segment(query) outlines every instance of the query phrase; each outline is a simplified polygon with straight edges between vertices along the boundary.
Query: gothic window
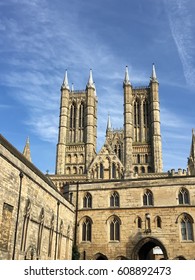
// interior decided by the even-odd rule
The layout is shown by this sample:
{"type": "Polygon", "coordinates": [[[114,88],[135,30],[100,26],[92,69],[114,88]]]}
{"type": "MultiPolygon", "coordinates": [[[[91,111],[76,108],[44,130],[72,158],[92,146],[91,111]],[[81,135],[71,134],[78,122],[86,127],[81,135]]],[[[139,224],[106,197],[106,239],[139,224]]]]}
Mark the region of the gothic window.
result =
{"type": "Polygon", "coordinates": [[[136,99],[134,103],[134,125],[135,127],[139,127],[140,125],[140,103],[138,99],[136,99]]]}
{"type": "Polygon", "coordinates": [[[143,205],[148,206],[152,206],[153,204],[153,195],[151,191],[150,190],[146,190],[143,196],[143,205]]]}
{"type": "Polygon", "coordinates": [[[77,174],[77,168],[75,167],[73,167],[73,174],[77,174]]]}
{"type": "Polygon", "coordinates": [[[69,175],[71,174],[71,170],[70,167],[67,167],[66,170],[66,174],[69,175]]]}
{"type": "Polygon", "coordinates": [[[118,218],[114,216],[110,221],[110,241],[120,241],[120,222],[118,218]]]}
{"type": "Polygon", "coordinates": [[[187,189],[183,188],[181,189],[180,190],[178,196],[179,204],[189,204],[189,193],[187,189]]]}
{"type": "Polygon", "coordinates": [[[141,229],[142,227],[142,219],[138,216],[137,215],[135,222],[138,229],[141,229]]]}
{"type": "Polygon", "coordinates": [[[79,174],[83,174],[83,167],[79,167],[79,174]]]}
{"type": "Polygon", "coordinates": [[[148,163],[148,156],[149,155],[145,154],[145,163],[148,163]]]}
{"type": "Polygon", "coordinates": [[[84,221],[83,220],[82,229],[82,241],[91,241],[92,229],[92,222],[90,218],[86,217],[84,221]]]}
{"type": "Polygon", "coordinates": [[[79,109],[79,128],[84,128],[84,105],[85,104],[81,103],[79,109]]]}
{"type": "Polygon", "coordinates": [[[134,172],[137,173],[138,173],[138,167],[136,165],[134,168],[134,172]]]}
{"type": "Polygon", "coordinates": [[[145,101],[143,102],[143,106],[144,120],[144,126],[148,126],[148,105],[147,101],[145,101]]]}
{"type": "Polygon", "coordinates": [[[117,192],[113,192],[110,197],[110,207],[119,207],[119,194],[117,192]]]}
{"type": "Polygon", "coordinates": [[[141,173],[145,173],[145,167],[143,165],[141,168],[141,173]]]}
{"type": "Polygon", "coordinates": [[[104,177],[104,168],[102,163],[100,163],[100,178],[103,179],[104,177]]]}
{"type": "Polygon", "coordinates": [[[180,220],[181,236],[181,237],[183,241],[188,241],[186,240],[192,241],[194,240],[193,235],[193,226],[192,222],[193,222],[191,217],[189,215],[186,214],[182,215],[182,216],[180,220]]]}
{"type": "Polygon", "coordinates": [[[86,208],[92,208],[92,197],[90,193],[88,192],[87,192],[83,199],[83,207],[86,208]]]}
{"type": "Polygon", "coordinates": [[[70,108],[70,128],[73,129],[76,127],[76,107],[75,103],[72,103],[71,107],[70,108]]]}
{"type": "Polygon", "coordinates": [[[23,226],[22,234],[21,243],[21,251],[25,251],[26,249],[26,243],[28,231],[28,229],[30,217],[31,204],[29,198],[27,201],[25,212],[23,226]]]}
{"type": "Polygon", "coordinates": [[[116,167],[115,163],[112,163],[112,178],[116,178],[116,167]]]}
{"type": "Polygon", "coordinates": [[[158,215],[155,220],[156,220],[156,226],[157,228],[161,228],[162,226],[162,222],[160,217],[158,215]]]}
{"type": "Polygon", "coordinates": [[[137,163],[140,164],[141,162],[141,158],[139,153],[137,156],[137,163]]]}
{"type": "Polygon", "coordinates": [[[67,162],[70,163],[71,163],[71,155],[69,153],[67,157],[67,162]]]}

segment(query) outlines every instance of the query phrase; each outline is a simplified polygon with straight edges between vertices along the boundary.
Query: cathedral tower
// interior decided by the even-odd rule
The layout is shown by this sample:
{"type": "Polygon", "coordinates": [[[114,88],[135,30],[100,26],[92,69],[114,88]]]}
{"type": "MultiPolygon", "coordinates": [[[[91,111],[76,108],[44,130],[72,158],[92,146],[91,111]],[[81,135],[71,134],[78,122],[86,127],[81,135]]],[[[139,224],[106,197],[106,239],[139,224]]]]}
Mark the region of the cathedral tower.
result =
{"type": "Polygon", "coordinates": [[[86,176],[87,170],[89,165],[95,156],[96,146],[97,122],[97,100],[95,87],[92,75],[92,70],[90,70],[89,79],[85,90],[74,90],[73,88],[70,90],[68,82],[67,72],[66,70],[64,81],[61,88],[61,103],[60,107],[59,130],[59,134],[57,147],[56,166],[56,174],[60,175],[64,175],[68,178],[73,177],[79,179],[79,177],[86,176]]]}
{"type": "Polygon", "coordinates": [[[154,65],[153,65],[151,78],[149,86],[132,87],[129,79],[128,68],[126,67],[124,83],[123,82],[124,94],[124,163],[125,173],[124,175],[126,178],[131,177],[132,173],[149,173],[153,172],[155,173],[162,172],[162,149],[161,145],[160,122],[160,116],[159,103],[158,88],[159,86],[154,65]]]}

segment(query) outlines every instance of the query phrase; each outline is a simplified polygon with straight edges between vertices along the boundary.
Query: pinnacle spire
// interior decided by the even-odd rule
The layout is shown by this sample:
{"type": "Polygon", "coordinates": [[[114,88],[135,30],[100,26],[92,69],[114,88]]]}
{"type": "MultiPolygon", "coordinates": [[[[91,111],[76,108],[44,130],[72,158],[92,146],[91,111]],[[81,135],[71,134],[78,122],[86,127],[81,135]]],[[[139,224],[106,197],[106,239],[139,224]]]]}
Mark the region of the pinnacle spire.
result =
{"type": "Polygon", "coordinates": [[[110,117],[109,113],[108,115],[107,126],[107,131],[110,131],[112,128],[110,117]]]}
{"type": "Polygon", "coordinates": [[[89,78],[88,82],[87,87],[91,87],[95,89],[95,85],[94,85],[92,73],[92,69],[90,69],[89,78]]]}
{"type": "Polygon", "coordinates": [[[65,74],[62,86],[64,89],[68,89],[69,90],[68,78],[67,74],[67,70],[66,69],[65,74]]]}
{"type": "Polygon", "coordinates": [[[157,79],[155,67],[154,63],[153,62],[152,69],[151,81],[153,81],[157,82],[158,80],[157,79]]]}
{"type": "Polygon", "coordinates": [[[31,158],[30,145],[30,140],[28,136],[26,142],[23,152],[23,154],[26,158],[28,160],[31,162],[32,162],[31,158]]]}
{"type": "Polygon", "coordinates": [[[128,66],[126,66],[125,73],[124,84],[127,85],[131,85],[130,81],[129,76],[128,66]]]}

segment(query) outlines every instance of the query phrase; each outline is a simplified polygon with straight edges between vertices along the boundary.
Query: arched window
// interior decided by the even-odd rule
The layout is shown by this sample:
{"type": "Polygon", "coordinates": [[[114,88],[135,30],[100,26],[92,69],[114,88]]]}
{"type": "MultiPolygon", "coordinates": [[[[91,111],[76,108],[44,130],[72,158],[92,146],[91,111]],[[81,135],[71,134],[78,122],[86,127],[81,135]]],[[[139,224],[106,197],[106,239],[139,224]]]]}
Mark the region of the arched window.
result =
{"type": "Polygon", "coordinates": [[[143,106],[144,120],[144,126],[146,126],[147,128],[148,124],[148,102],[146,101],[143,102],[143,106]]]}
{"type": "Polygon", "coordinates": [[[86,217],[84,221],[83,220],[82,229],[82,241],[91,241],[91,237],[92,231],[91,233],[92,227],[92,222],[90,218],[86,217]]]}
{"type": "Polygon", "coordinates": [[[100,178],[103,179],[104,177],[104,168],[102,163],[100,163],[100,178]]]}
{"type": "Polygon", "coordinates": [[[83,199],[83,207],[86,208],[92,208],[92,197],[90,193],[88,192],[87,192],[83,199]]]}
{"type": "Polygon", "coordinates": [[[83,128],[84,126],[84,105],[85,104],[81,103],[79,109],[79,128],[83,128]]]}
{"type": "Polygon", "coordinates": [[[113,192],[110,197],[110,207],[119,207],[119,194],[117,192],[113,192]]]}
{"type": "Polygon", "coordinates": [[[145,173],[145,167],[143,165],[141,168],[141,173],[145,173]]]}
{"type": "Polygon", "coordinates": [[[79,167],[79,174],[83,174],[83,167],[79,167]]]}
{"type": "Polygon", "coordinates": [[[112,178],[116,178],[116,167],[115,163],[112,163],[112,178]]]}
{"type": "Polygon", "coordinates": [[[141,160],[140,155],[139,153],[137,156],[137,163],[140,164],[141,160]]]}
{"type": "Polygon", "coordinates": [[[69,175],[71,174],[71,170],[70,167],[67,167],[66,170],[66,174],[69,175]]]}
{"type": "Polygon", "coordinates": [[[183,188],[181,189],[180,190],[178,196],[179,205],[180,204],[189,204],[189,193],[187,189],[183,188]]]}
{"type": "Polygon", "coordinates": [[[137,215],[135,222],[138,229],[141,229],[142,227],[142,219],[138,216],[137,215]]]}
{"type": "Polygon", "coordinates": [[[136,165],[134,168],[134,172],[137,173],[138,173],[138,167],[136,165]]]}
{"type": "Polygon", "coordinates": [[[157,228],[161,228],[162,226],[162,222],[160,217],[158,215],[155,220],[156,220],[156,226],[157,228]]]}
{"type": "Polygon", "coordinates": [[[151,191],[150,190],[146,190],[143,196],[143,205],[148,206],[152,206],[153,204],[153,195],[151,191]]]}
{"type": "Polygon", "coordinates": [[[187,240],[192,241],[194,240],[193,235],[193,229],[192,222],[193,222],[191,217],[186,214],[185,214],[183,215],[182,216],[180,220],[181,234],[182,241],[183,240],[187,240]]]}
{"type": "Polygon", "coordinates": [[[73,129],[76,127],[76,105],[73,103],[70,108],[70,128],[73,129]]]}
{"type": "Polygon", "coordinates": [[[110,241],[119,241],[120,239],[120,222],[118,218],[117,217],[113,217],[110,221],[110,241]]]}

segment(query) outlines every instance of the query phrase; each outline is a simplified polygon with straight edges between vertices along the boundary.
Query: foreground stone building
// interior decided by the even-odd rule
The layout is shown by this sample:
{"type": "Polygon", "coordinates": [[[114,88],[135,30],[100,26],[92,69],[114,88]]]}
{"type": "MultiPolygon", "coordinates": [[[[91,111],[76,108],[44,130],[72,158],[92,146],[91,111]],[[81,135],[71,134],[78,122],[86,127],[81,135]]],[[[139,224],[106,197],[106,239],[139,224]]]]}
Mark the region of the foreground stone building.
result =
{"type": "Polygon", "coordinates": [[[56,188],[50,179],[43,174],[31,163],[29,145],[28,141],[22,154],[18,151],[0,134],[0,259],[62,259],[72,259],[73,230],[75,213],[74,208],[61,194],[56,188]]]}
{"type": "Polygon", "coordinates": [[[77,247],[80,254],[80,259],[179,259],[195,259],[195,228],[194,224],[195,212],[195,136],[193,131],[191,149],[186,170],[172,170],[167,173],[163,173],[160,121],[159,87],[154,64],[148,86],[133,87],[129,78],[128,68],[126,67],[123,85],[124,101],[124,127],[120,130],[113,129],[109,116],[107,124],[105,142],[101,149],[97,153],[97,104],[98,100],[91,69],[88,82],[85,90],[78,90],[70,89],[66,70],[61,90],[61,97],[59,127],[59,133],[56,156],[56,173],[45,176],[31,163],[29,145],[28,140],[22,155],[1,136],[0,165],[2,171],[0,175],[0,211],[1,215],[0,242],[0,259],[70,259],[73,243],[77,247]]]}

